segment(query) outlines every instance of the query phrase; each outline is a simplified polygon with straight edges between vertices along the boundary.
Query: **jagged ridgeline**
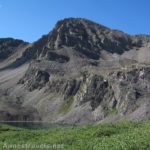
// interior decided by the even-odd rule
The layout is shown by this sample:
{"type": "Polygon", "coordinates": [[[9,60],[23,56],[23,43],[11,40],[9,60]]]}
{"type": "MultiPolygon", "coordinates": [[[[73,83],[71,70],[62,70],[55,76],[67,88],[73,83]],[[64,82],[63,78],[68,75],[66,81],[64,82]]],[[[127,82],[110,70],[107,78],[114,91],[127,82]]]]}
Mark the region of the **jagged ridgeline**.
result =
{"type": "Polygon", "coordinates": [[[150,119],[150,35],[130,35],[120,31],[111,29],[88,20],[79,18],[70,18],[58,21],[52,31],[42,37],[33,43],[28,43],[23,41],[10,38],[0,40],[0,121],[47,121],[53,123],[83,124],[104,121],[114,121],[124,119],[145,120],[150,119]]]}

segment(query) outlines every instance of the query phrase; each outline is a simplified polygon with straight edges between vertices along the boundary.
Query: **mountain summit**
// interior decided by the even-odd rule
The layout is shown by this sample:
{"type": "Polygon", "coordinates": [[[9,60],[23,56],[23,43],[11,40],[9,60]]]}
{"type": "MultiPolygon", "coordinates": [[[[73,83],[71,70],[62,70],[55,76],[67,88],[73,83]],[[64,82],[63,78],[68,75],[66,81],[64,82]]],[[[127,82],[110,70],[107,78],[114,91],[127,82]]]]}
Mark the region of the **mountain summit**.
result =
{"type": "MultiPolygon", "coordinates": [[[[41,38],[32,44],[23,52],[22,57],[18,60],[22,63],[19,62],[19,64],[25,63],[27,61],[37,58],[42,59],[40,58],[46,59],[51,58],[51,54],[56,51],[64,48],[65,47],[72,49],[82,57],[91,59],[96,60],[100,60],[102,59],[103,51],[110,54],[118,54],[120,55],[132,49],[138,49],[142,47],[146,47],[144,46],[149,43],[150,39],[150,36],[146,35],[139,35],[133,36],[129,35],[117,30],[113,30],[106,27],[85,19],[79,18],[69,18],[57,22],[55,26],[52,31],[45,35],[41,38]]],[[[136,59],[138,58],[133,58],[136,59]]]]}
{"type": "Polygon", "coordinates": [[[57,22],[52,31],[42,37],[34,43],[26,43],[20,40],[8,39],[0,40],[0,58],[2,58],[0,62],[0,94],[1,98],[0,103],[1,104],[0,111],[0,120],[11,121],[15,120],[24,121],[46,121],[58,123],[81,124],[103,121],[114,121],[124,119],[132,119],[143,120],[150,119],[150,101],[149,97],[150,93],[150,61],[150,35],[130,35],[120,31],[111,29],[88,20],[80,18],[69,18],[57,22]]]}

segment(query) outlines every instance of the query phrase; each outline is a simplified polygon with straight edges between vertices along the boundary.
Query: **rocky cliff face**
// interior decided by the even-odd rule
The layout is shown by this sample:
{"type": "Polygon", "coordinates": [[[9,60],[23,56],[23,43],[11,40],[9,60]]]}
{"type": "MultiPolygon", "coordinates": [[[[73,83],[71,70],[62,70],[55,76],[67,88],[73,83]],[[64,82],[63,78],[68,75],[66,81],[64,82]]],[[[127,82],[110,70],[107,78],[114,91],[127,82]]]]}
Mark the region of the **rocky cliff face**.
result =
{"type": "Polygon", "coordinates": [[[53,30],[42,38],[23,49],[21,54],[13,63],[21,64],[10,71],[5,70],[0,72],[0,89],[4,89],[0,94],[3,99],[13,97],[12,102],[9,100],[5,106],[7,108],[3,114],[10,113],[15,114],[8,117],[5,115],[0,116],[5,120],[13,120],[16,113],[12,108],[13,104],[17,104],[15,108],[20,114],[16,119],[22,116],[26,116],[25,120],[35,120],[74,124],[72,123],[80,124],[91,123],[101,121],[114,121],[122,119],[134,119],[141,120],[150,119],[150,98],[149,100],[150,92],[150,68],[148,58],[150,58],[149,52],[150,40],[150,36],[142,35],[132,36],[116,30],[112,30],[108,28],[85,19],[80,19],[69,18],[58,22],[53,30]],[[5,77],[6,72],[10,74],[11,77],[5,77]],[[26,70],[24,66],[29,65],[26,70]],[[20,112],[21,107],[23,111],[20,112]],[[8,107],[10,111],[7,111],[8,107]],[[17,74],[19,72],[19,77],[17,74]]]}

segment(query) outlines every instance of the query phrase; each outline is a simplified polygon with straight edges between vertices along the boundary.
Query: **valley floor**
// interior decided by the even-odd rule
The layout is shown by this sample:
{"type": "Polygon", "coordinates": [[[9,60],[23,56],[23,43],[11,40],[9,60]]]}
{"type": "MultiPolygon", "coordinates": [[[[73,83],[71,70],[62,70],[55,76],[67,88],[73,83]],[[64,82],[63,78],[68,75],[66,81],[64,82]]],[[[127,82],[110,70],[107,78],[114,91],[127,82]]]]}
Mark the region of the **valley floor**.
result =
{"type": "Polygon", "coordinates": [[[150,122],[148,121],[146,122],[123,122],[95,125],[80,126],[72,127],[55,127],[47,129],[41,129],[37,130],[31,129],[26,129],[14,127],[2,124],[0,126],[0,149],[7,149],[18,150],[22,149],[26,146],[29,146],[29,150],[36,149],[42,150],[47,148],[48,150],[53,149],[76,150],[150,150],[150,122]]]}

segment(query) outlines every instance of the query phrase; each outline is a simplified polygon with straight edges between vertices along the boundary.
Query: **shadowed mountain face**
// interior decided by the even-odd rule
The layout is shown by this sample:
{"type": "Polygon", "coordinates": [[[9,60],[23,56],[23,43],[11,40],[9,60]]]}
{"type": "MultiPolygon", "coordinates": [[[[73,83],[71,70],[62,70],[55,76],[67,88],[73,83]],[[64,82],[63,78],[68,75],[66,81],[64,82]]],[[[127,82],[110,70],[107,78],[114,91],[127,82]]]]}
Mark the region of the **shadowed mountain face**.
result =
{"type": "Polygon", "coordinates": [[[149,97],[150,93],[150,68],[149,64],[150,56],[150,36],[146,35],[140,35],[132,36],[119,31],[110,29],[106,27],[85,19],[75,18],[70,18],[59,21],[51,32],[41,38],[32,44],[26,43],[20,40],[8,39],[0,39],[0,56],[1,60],[0,67],[0,102],[1,104],[0,111],[2,115],[0,115],[0,120],[43,121],[66,123],[72,124],[73,123],[82,124],[101,121],[114,121],[122,119],[134,119],[141,120],[150,119],[150,101],[149,97]]]}
{"type": "Polygon", "coordinates": [[[13,54],[13,52],[14,54],[16,49],[21,47],[27,44],[27,43],[21,40],[18,40],[10,38],[1,38],[0,41],[0,61],[1,61],[7,58],[13,54]]]}

